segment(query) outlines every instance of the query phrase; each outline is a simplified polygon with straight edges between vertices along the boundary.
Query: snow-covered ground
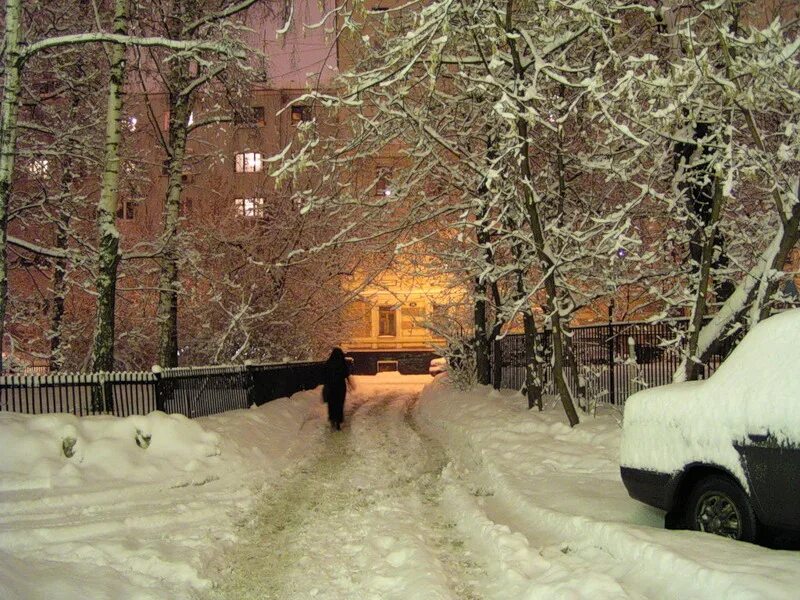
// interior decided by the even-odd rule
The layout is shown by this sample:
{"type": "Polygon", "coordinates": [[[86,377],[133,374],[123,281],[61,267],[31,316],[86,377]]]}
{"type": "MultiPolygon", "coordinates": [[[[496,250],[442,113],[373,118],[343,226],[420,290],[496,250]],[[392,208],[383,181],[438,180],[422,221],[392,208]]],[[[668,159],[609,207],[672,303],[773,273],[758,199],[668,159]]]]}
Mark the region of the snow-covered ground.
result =
{"type": "Polygon", "coordinates": [[[357,390],[349,397],[344,431],[329,432],[318,392],[306,392],[256,408],[191,421],[161,414],[125,419],[52,416],[29,417],[0,412],[0,598],[206,598],[406,598],[795,598],[800,577],[800,553],[768,549],[697,533],[662,530],[663,515],[629,498],[618,476],[619,414],[608,411],[570,431],[558,409],[532,413],[518,394],[481,389],[466,393],[450,388],[445,378],[382,376],[357,378],[357,390]]]}

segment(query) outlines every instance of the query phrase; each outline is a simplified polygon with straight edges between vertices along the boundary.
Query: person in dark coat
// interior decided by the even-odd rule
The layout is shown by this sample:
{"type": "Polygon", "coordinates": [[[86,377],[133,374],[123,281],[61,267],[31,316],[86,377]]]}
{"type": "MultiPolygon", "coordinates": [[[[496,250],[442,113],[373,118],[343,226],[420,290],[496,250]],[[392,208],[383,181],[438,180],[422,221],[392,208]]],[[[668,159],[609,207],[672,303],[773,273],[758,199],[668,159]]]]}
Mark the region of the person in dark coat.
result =
{"type": "Polygon", "coordinates": [[[323,388],[323,400],[327,403],[329,419],[333,430],[340,430],[344,417],[344,406],[347,388],[351,386],[349,368],[343,352],[340,348],[336,347],[332,351],[325,365],[325,376],[323,388]]]}

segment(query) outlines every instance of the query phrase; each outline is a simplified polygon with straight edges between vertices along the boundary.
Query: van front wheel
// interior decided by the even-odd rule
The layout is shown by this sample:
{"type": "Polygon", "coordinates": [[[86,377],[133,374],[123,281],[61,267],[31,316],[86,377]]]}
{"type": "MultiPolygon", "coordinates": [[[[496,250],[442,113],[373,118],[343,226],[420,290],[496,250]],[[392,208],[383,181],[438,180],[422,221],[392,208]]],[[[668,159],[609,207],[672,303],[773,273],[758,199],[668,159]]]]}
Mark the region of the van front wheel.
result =
{"type": "Polygon", "coordinates": [[[687,524],[690,529],[714,534],[742,541],[754,542],[757,532],[757,521],[749,498],[738,484],[727,476],[711,475],[699,481],[692,490],[687,503],[687,524]]]}

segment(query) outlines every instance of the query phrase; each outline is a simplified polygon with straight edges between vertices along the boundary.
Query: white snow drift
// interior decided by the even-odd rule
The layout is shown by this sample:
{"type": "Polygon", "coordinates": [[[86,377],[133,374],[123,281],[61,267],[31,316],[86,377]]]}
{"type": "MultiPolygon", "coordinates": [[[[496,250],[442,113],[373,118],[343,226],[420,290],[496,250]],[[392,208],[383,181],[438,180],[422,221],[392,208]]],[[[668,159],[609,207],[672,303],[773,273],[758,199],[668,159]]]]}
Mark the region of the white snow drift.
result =
{"type": "Polygon", "coordinates": [[[160,414],[131,419],[0,416],[0,432],[4,449],[0,468],[0,596],[5,599],[170,598],[180,599],[214,597],[223,591],[230,553],[251,543],[278,541],[284,545],[268,550],[280,560],[265,560],[262,552],[240,556],[252,573],[265,572],[265,580],[321,598],[491,598],[506,600],[540,598],[795,598],[800,556],[697,533],[662,530],[663,515],[629,498],[618,476],[619,416],[611,411],[570,430],[558,409],[531,413],[520,394],[479,389],[466,393],[452,389],[441,376],[425,389],[415,407],[415,394],[429,378],[359,377],[344,433],[330,433],[318,392],[303,393],[256,408],[191,421],[160,414]],[[327,568],[320,558],[332,552],[343,559],[339,569],[327,568]],[[64,438],[75,438],[73,457],[64,456],[64,438]],[[276,523],[273,506],[285,511],[287,522],[276,523]],[[144,433],[150,436],[149,447],[140,447],[144,433]]]}

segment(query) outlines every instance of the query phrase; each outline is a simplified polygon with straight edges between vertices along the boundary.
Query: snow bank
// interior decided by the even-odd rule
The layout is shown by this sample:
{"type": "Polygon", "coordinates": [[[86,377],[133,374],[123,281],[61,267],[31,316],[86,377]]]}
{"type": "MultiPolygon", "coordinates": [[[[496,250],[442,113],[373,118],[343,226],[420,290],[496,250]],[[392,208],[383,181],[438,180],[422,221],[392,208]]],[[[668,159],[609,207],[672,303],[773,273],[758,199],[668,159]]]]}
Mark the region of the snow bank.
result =
{"type": "Polygon", "coordinates": [[[79,418],[70,414],[28,415],[2,412],[0,416],[0,437],[3,441],[4,450],[0,458],[0,490],[80,486],[90,482],[148,482],[168,480],[191,480],[192,474],[214,467],[218,463],[220,437],[183,416],[154,412],[146,416],[132,416],[125,418],[98,416],[79,418]]]}
{"type": "Polygon", "coordinates": [[[621,445],[621,461],[623,465],[668,473],[673,472],[694,461],[716,464],[727,469],[746,487],[746,481],[738,453],[731,442],[746,440],[748,434],[770,434],[780,443],[800,444],[800,412],[796,409],[800,394],[800,352],[796,343],[800,338],[800,309],[776,315],[758,324],[745,338],[712,377],[705,381],[679,383],[641,391],[628,399],[625,411],[625,425],[621,445]]]}
{"type": "Polygon", "coordinates": [[[273,482],[283,469],[299,460],[324,430],[319,393],[311,390],[256,407],[193,420],[157,412],[148,415],[123,418],[101,416],[79,418],[65,414],[35,416],[0,412],[0,438],[3,442],[0,477],[0,598],[79,600],[86,598],[189,599],[212,587],[209,572],[223,568],[216,564],[223,548],[237,540],[237,524],[251,508],[260,491],[273,482]]]}
{"type": "Polygon", "coordinates": [[[495,556],[500,567],[492,574],[497,598],[618,598],[639,597],[668,598],[795,598],[800,559],[797,553],[770,550],[697,532],[663,530],[663,513],[629,498],[619,476],[620,415],[612,410],[600,411],[596,420],[584,415],[580,425],[570,430],[561,409],[553,401],[546,412],[526,410],[526,400],[519,394],[482,387],[464,393],[449,387],[446,378],[437,378],[422,394],[414,417],[422,428],[447,446],[454,462],[443,474],[451,507],[459,514],[458,527],[474,542],[495,556]]]}

